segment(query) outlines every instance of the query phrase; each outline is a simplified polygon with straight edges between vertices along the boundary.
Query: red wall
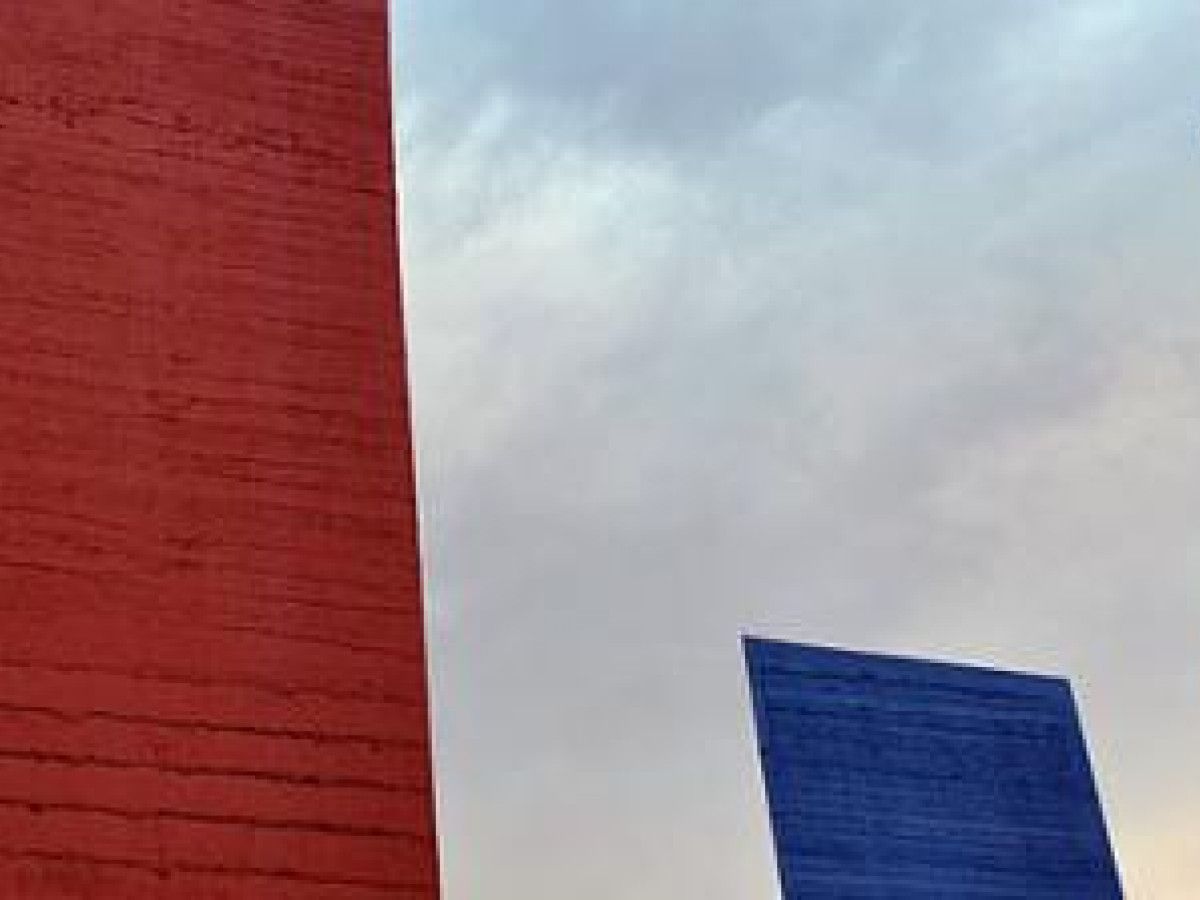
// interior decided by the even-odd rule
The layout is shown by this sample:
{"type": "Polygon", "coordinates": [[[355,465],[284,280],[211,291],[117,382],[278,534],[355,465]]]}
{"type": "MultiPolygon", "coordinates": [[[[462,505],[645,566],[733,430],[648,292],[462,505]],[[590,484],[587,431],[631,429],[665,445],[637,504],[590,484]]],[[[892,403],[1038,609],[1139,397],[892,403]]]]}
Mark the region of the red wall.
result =
{"type": "Polygon", "coordinates": [[[0,898],[433,898],[437,895],[417,547],[396,254],[385,0],[10,0],[0,3],[0,898]]]}

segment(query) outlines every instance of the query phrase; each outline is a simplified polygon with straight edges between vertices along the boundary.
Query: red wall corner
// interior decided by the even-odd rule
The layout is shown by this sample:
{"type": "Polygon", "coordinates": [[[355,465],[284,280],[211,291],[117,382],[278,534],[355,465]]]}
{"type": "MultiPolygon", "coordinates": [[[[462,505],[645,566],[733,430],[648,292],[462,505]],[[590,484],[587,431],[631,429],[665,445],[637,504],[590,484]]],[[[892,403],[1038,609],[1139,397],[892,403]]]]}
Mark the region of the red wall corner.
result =
{"type": "Polygon", "coordinates": [[[0,734],[0,896],[7,898],[436,898],[437,885],[418,554],[400,309],[385,0],[172,0],[40,1],[0,4],[0,734]]]}

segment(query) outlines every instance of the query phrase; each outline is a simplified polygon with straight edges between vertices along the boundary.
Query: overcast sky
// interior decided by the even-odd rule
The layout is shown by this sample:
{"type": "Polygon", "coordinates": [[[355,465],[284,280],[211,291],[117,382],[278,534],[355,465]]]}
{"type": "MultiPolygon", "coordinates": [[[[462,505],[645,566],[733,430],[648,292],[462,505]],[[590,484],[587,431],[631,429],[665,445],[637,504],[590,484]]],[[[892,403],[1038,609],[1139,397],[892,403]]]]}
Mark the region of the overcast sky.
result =
{"type": "Polygon", "coordinates": [[[413,0],[397,5],[396,46],[410,344],[426,552],[446,900],[773,900],[778,894],[737,639],[741,632],[1069,674],[1077,685],[1116,847],[1131,898],[1192,900],[1200,883],[1200,10],[1194,0],[506,0],[413,0]]]}

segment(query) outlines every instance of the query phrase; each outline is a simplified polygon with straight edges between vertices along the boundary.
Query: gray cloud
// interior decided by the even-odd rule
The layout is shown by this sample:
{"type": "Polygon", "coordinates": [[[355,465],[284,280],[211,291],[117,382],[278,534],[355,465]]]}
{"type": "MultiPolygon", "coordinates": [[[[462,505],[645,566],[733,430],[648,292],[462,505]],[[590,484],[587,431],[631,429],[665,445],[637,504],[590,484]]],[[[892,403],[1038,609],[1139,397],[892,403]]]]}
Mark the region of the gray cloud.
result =
{"type": "Polygon", "coordinates": [[[1200,629],[1193,465],[1200,433],[1200,307],[1195,307],[1200,201],[1192,69],[1200,22],[1184,2],[920,3],[488,3],[463,0],[404,9],[399,30],[409,311],[434,659],[448,897],[470,900],[775,897],[735,637],[745,627],[812,640],[1061,671],[1078,676],[1131,894],[1183,899],[1196,882],[1200,629]]]}
{"type": "Polygon", "coordinates": [[[994,52],[998,32],[1008,35],[1044,5],[1026,2],[971,9],[960,4],[940,4],[937,8],[903,3],[855,4],[769,0],[740,8],[722,0],[689,3],[585,2],[565,4],[534,0],[499,5],[478,0],[460,0],[443,11],[418,11],[419,37],[432,38],[428,58],[414,40],[413,58],[431,60],[449,46],[471,50],[472,82],[466,83],[446,73],[459,100],[497,89],[517,93],[530,102],[551,105],[566,118],[587,122],[622,139],[632,139],[678,151],[682,143],[712,144],[766,112],[802,98],[846,102],[888,93],[904,81],[918,82],[925,97],[947,99],[962,87],[948,77],[980,63],[979,54],[994,52]]]}

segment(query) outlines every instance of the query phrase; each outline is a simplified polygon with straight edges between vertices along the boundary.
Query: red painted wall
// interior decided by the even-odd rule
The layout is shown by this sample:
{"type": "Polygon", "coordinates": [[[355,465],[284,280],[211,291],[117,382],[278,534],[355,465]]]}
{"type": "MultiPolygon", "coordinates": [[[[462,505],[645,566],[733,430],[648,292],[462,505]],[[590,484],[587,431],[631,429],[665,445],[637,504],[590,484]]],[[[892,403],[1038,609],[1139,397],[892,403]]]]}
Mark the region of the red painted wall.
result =
{"type": "Polygon", "coordinates": [[[0,4],[0,898],[433,898],[437,895],[416,527],[399,303],[385,0],[12,0],[0,4]]]}

